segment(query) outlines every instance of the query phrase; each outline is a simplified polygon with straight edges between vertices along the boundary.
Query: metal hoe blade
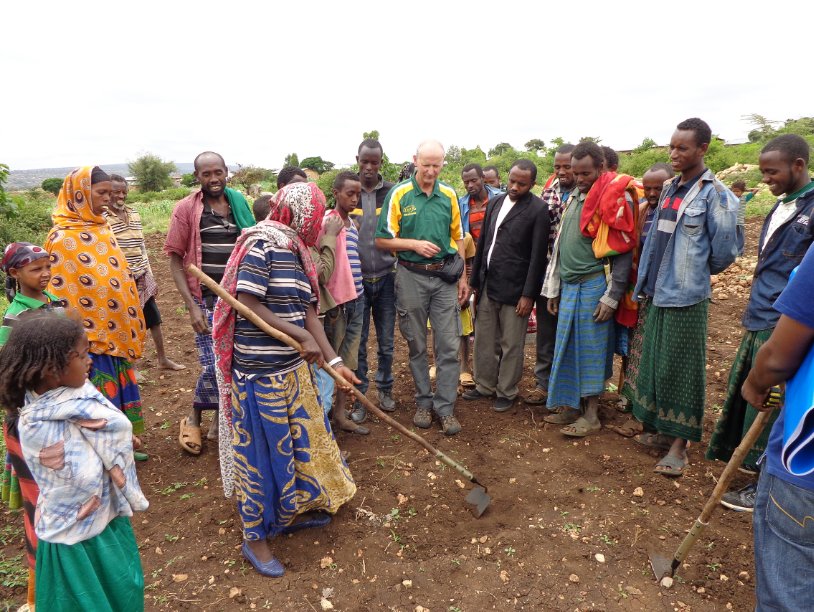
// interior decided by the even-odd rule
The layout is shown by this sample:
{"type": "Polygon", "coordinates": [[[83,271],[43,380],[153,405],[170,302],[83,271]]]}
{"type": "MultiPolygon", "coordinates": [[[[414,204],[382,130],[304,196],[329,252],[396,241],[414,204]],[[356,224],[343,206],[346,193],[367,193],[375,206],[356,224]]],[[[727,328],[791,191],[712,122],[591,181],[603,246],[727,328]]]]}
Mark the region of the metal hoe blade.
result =
{"type": "Polygon", "coordinates": [[[649,555],[650,564],[657,581],[659,581],[665,576],[673,577],[676,564],[674,559],[669,559],[663,555],[652,551],[649,555]]]}
{"type": "Polygon", "coordinates": [[[490,496],[486,493],[486,488],[477,484],[469,493],[466,498],[466,502],[470,505],[470,511],[476,518],[480,518],[490,504],[491,500],[490,496]]]}

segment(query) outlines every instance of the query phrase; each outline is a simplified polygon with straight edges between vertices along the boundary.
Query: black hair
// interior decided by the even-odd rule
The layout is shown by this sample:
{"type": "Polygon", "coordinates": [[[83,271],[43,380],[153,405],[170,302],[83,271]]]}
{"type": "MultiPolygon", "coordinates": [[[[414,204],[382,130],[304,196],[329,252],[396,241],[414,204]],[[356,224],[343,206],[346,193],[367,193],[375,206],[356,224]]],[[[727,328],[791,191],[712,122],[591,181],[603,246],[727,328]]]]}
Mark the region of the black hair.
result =
{"type": "Polygon", "coordinates": [[[360,178],[358,174],[348,170],[345,170],[338,173],[333,182],[333,189],[340,190],[344,185],[345,181],[352,181],[359,182],[360,178]]]}
{"type": "Polygon", "coordinates": [[[253,202],[252,208],[253,214],[256,221],[259,222],[267,218],[270,211],[270,201],[272,197],[271,195],[262,195],[253,202]]]}
{"type": "Polygon", "coordinates": [[[18,410],[24,403],[25,392],[39,386],[48,373],[60,373],[64,371],[71,359],[70,353],[85,333],[82,323],[75,319],[50,312],[32,312],[32,314],[20,318],[16,321],[6,344],[0,351],[0,403],[8,409],[18,410]]]}
{"type": "Polygon", "coordinates": [[[499,180],[500,177],[500,173],[498,169],[495,165],[488,165],[483,167],[483,172],[490,171],[494,171],[499,180]]]}
{"type": "Polygon", "coordinates": [[[610,170],[613,167],[618,168],[619,162],[619,157],[616,151],[610,147],[602,145],[601,147],[606,164],[606,169],[610,170]]]}
{"type": "Polygon", "coordinates": [[[110,180],[113,182],[119,182],[126,183],[126,179],[120,175],[118,174],[110,174],[110,180]]]}
{"type": "Polygon", "coordinates": [[[599,145],[591,141],[584,141],[575,146],[572,152],[572,159],[582,159],[587,156],[591,157],[595,168],[600,168],[604,161],[604,156],[602,150],[599,145]]]}
{"type": "Polygon", "coordinates": [[[470,171],[475,170],[478,176],[482,178],[484,174],[483,173],[483,169],[480,164],[476,163],[470,163],[465,165],[462,169],[461,174],[463,174],[470,171]]]}
{"type": "Polygon", "coordinates": [[[277,184],[278,190],[289,183],[294,176],[300,176],[307,180],[307,175],[302,168],[295,166],[285,166],[279,171],[277,178],[277,184]]]}
{"type": "Polygon", "coordinates": [[[670,179],[675,176],[675,172],[669,163],[662,162],[657,162],[652,165],[646,172],[653,172],[664,171],[670,179]]]}
{"type": "Polygon", "coordinates": [[[736,189],[740,189],[742,191],[746,191],[746,182],[743,180],[738,180],[734,182],[733,182],[731,186],[732,190],[736,189]]]}
{"type": "Polygon", "coordinates": [[[398,179],[398,183],[408,179],[412,177],[412,176],[415,171],[415,163],[409,162],[403,166],[401,170],[398,179]]]}
{"type": "Polygon", "coordinates": [[[383,148],[380,142],[376,139],[371,138],[367,138],[361,142],[359,146],[357,151],[357,155],[361,153],[362,148],[378,149],[383,157],[384,153],[383,148]]]}
{"type": "Polygon", "coordinates": [[[711,129],[706,122],[699,118],[689,118],[679,123],[676,127],[677,130],[687,130],[695,132],[696,145],[710,144],[712,135],[711,129]]]}
{"type": "Polygon", "coordinates": [[[92,168],[91,175],[91,185],[103,182],[108,182],[112,179],[110,177],[104,170],[97,166],[92,168]]]}
{"type": "Polygon", "coordinates": [[[203,157],[212,156],[216,157],[222,162],[223,168],[228,170],[224,159],[221,155],[215,152],[211,151],[205,151],[196,156],[193,163],[196,172],[198,169],[199,160],[203,157]]]}
{"type": "Polygon", "coordinates": [[[536,182],[537,172],[537,168],[535,164],[529,159],[522,158],[515,161],[512,165],[510,169],[516,167],[523,171],[529,171],[532,182],[536,182]]]}
{"type": "Polygon", "coordinates": [[[576,146],[570,143],[566,143],[561,145],[556,149],[555,154],[571,154],[576,146]]]}
{"type": "Polygon", "coordinates": [[[804,160],[807,167],[810,157],[810,147],[807,141],[799,135],[793,134],[785,134],[774,138],[767,143],[761,151],[761,154],[773,151],[777,151],[783,154],[791,165],[798,158],[804,160]]]}

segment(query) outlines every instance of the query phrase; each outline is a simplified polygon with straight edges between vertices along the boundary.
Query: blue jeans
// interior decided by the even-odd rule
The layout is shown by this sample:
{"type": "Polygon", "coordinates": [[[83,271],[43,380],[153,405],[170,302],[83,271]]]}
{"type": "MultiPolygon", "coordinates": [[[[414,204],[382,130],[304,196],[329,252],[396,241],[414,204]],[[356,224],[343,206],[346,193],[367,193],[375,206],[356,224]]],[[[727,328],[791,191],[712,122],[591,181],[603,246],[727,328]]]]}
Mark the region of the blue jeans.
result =
{"type": "Polygon", "coordinates": [[[378,391],[391,391],[393,384],[392,368],[394,349],[394,329],[396,317],[395,272],[375,279],[363,279],[364,293],[362,297],[364,305],[361,336],[358,354],[358,366],[355,373],[361,382],[357,387],[364,395],[369,387],[368,372],[367,347],[369,335],[371,311],[376,332],[378,348],[377,352],[378,364],[375,380],[378,391]]]}
{"type": "Polygon", "coordinates": [[[757,490],[753,518],[756,578],[756,611],[795,611],[811,609],[814,598],[813,592],[814,584],[814,491],[796,486],[770,474],[765,468],[761,473],[757,490]]]}

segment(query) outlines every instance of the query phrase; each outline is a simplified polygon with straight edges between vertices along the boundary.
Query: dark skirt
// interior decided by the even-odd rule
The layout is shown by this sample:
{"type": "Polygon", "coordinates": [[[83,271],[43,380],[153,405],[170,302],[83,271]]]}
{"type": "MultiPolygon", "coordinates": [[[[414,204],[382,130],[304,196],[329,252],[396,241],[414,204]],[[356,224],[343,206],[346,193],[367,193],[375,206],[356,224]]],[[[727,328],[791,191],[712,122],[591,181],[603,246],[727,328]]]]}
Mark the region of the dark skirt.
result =
{"type": "Polygon", "coordinates": [[[633,415],[647,427],[667,436],[680,438],[696,442],[701,440],[705,398],[708,301],[706,300],[692,306],[676,308],[664,308],[647,304],[642,339],[642,350],[637,373],[631,385],[625,385],[624,394],[631,402],[633,415]]]}
{"type": "MultiPolygon", "coordinates": [[[[751,370],[757,351],[770,338],[773,328],[754,332],[746,332],[742,339],[729,375],[727,390],[727,396],[706,453],[706,458],[712,460],[729,461],[734,451],[748,431],[759,412],[744,400],[741,394],[741,388],[751,370]]],[[[763,432],[744,459],[744,466],[755,470],[758,460],[765,450],[773,424],[780,412],[774,410],[763,432]]]]}

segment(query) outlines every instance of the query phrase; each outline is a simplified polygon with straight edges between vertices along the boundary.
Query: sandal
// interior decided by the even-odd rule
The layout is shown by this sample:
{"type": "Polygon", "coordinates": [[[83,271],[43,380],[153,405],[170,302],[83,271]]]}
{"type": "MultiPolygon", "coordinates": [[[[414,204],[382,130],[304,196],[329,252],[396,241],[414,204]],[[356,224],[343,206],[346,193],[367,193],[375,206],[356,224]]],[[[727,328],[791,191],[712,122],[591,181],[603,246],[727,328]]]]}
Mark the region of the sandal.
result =
{"type": "Polygon", "coordinates": [[[631,416],[625,422],[620,425],[607,425],[606,428],[626,438],[632,438],[641,433],[641,423],[631,416]]]}
{"type": "Polygon", "coordinates": [[[591,423],[583,417],[580,417],[571,424],[565,426],[559,431],[563,434],[570,437],[585,437],[601,429],[601,423],[591,423]]]}
{"type": "Polygon", "coordinates": [[[581,412],[579,409],[564,406],[556,408],[551,414],[546,415],[543,419],[544,422],[562,425],[569,425],[581,418],[581,412]]]}
{"type": "Polygon", "coordinates": [[[200,426],[194,426],[189,424],[187,416],[180,421],[180,430],[178,440],[180,447],[187,452],[193,455],[199,455],[202,449],[201,436],[201,430],[200,426]]]}
{"type": "Polygon", "coordinates": [[[644,446],[661,450],[669,450],[672,445],[672,440],[664,435],[652,432],[643,432],[633,437],[634,441],[644,446]]]}
{"type": "Polygon", "coordinates": [[[459,377],[459,384],[464,388],[475,388],[476,384],[472,375],[472,374],[466,372],[462,372],[459,377]]]}
{"type": "Polygon", "coordinates": [[[688,459],[686,456],[682,459],[673,455],[668,454],[658,462],[654,468],[654,472],[669,477],[681,477],[683,474],[688,464],[688,459]]]}

